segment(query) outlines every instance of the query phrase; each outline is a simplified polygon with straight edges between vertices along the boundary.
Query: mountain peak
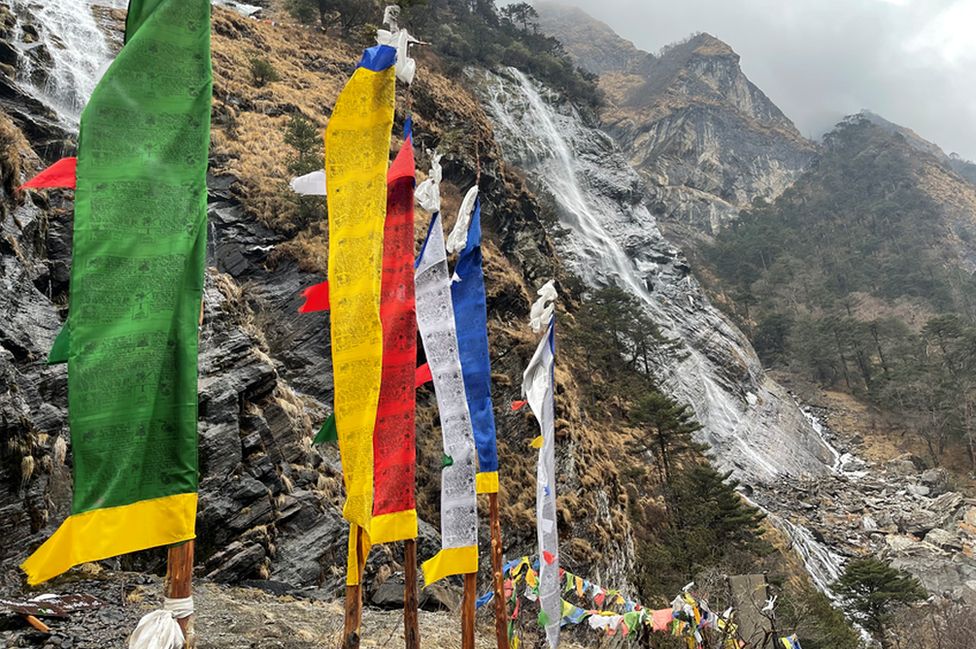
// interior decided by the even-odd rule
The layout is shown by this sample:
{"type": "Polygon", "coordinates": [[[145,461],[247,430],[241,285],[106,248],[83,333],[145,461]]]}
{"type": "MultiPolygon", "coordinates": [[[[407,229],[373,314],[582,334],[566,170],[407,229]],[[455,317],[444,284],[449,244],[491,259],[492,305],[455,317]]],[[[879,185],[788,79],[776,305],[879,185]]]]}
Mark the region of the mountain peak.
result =
{"type": "Polygon", "coordinates": [[[734,56],[738,61],[738,54],[734,51],[732,47],[720,39],[706,32],[699,32],[688,38],[686,42],[692,52],[696,55],[710,57],[719,57],[734,56]]]}
{"type": "Polygon", "coordinates": [[[813,157],[816,149],[770,99],[745,76],[739,64],[740,58],[730,45],[710,33],[699,32],[661,49],[655,56],[640,50],[605,24],[578,10],[551,3],[538,4],[540,30],[558,39],[579,64],[597,75],[606,100],[601,116],[603,126],[629,156],[630,163],[650,181],[651,192],[658,196],[656,212],[710,236],[756,199],[773,200],[792,183],[813,157]]]}
{"type": "Polygon", "coordinates": [[[610,72],[628,72],[643,68],[654,56],[637,48],[634,43],[619,36],[610,26],[588,14],[582,9],[553,2],[543,2],[535,1],[534,6],[539,15],[539,25],[543,32],[557,38],[562,42],[571,58],[583,69],[598,75],[610,72]]]}
{"type": "Polygon", "coordinates": [[[948,157],[940,147],[922,137],[913,130],[895,123],[868,109],[863,109],[858,113],[847,117],[842,123],[852,123],[865,122],[879,128],[884,132],[890,135],[898,136],[914,149],[918,151],[930,154],[941,160],[948,160],[948,157]]]}

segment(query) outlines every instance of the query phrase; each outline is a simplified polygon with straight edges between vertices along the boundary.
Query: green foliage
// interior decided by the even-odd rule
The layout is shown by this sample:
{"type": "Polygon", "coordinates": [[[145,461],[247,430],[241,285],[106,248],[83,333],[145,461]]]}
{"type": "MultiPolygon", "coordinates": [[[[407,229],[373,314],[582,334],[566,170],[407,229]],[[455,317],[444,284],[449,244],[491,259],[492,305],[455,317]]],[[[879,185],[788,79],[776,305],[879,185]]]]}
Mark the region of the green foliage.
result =
{"type": "Polygon", "coordinates": [[[609,377],[619,372],[621,365],[648,378],[651,372],[651,362],[655,355],[672,351],[674,344],[664,336],[654,322],[649,318],[640,302],[630,293],[616,286],[610,286],[594,290],[586,297],[578,314],[579,327],[577,333],[587,367],[592,372],[599,372],[609,377]]]}
{"type": "Polygon", "coordinates": [[[528,3],[515,3],[498,10],[494,0],[428,0],[425,5],[418,7],[403,7],[401,22],[426,41],[430,41],[432,48],[449,62],[459,66],[475,64],[491,69],[513,65],[538,78],[582,105],[598,106],[603,99],[596,85],[596,77],[577,67],[569,59],[558,40],[539,33],[535,21],[538,15],[528,3]]]}
{"type": "Polygon", "coordinates": [[[295,175],[302,175],[324,168],[323,137],[318,127],[302,114],[298,113],[291,116],[285,128],[284,139],[285,143],[295,150],[295,155],[289,159],[288,168],[289,172],[295,175]]]}
{"type": "Polygon", "coordinates": [[[793,369],[826,387],[839,387],[884,409],[900,424],[926,441],[934,463],[939,461],[952,442],[966,443],[976,468],[973,413],[976,396],[976,366],[968,361],[976,349],[976,283],[948,241],[944,208],[919,186],[926,162],[915,152],[868,123],[852,119],[828,136],[825,154],[813,169],[773,204],[757,204],[705,251],[705,259],[728,286],[723,288],[737,306],[734,315],[748,332],[765,364],[793,369]],[[921,332],[910,330],[906,320],[936,314],[921,332]]]}
{"type": "MultiPolygon", "coordinates": [[[[570,60],[557,40],[539,33],[536,22],[538,14],[530,4],[522,2],[508,5],[499,10],[494,0],[401,0],[398,4],[402,10],[399,23],[423,39],[450,64],[459,67],[475,64],[490,68],[514,65],[539,78],[582,105],[598,106],[602,100],[594,75],[576,67],[570,60]]],[[[360,44],[372,41],[376,26],[383,14],[383,4],[376,0],[285,0],[285,7],[292,17],[305,24],[313,24],[317,20],[324,29],[335,26],[342,35],[360,44]]]]}
{"type": "Polygon", "coordinates": [[[271,82],[278,81],[280,77],[277,71],[271,63],[266,59],[258,56],[254,56],[249,59],[250,69],[253,84],[257,87],[262,87],[271,82]]]}
{"type": "MultiPolygon", "coordinates": [[[[320,12],[320,8],[318,0],[285,0],[284,6],[290,15],[296,20],[303,24],[311,24],[321,17],[320,12]]],[[[326,21],[322,19],[323,27],[326,21]]]]}
{"type": "Polygon", "coordinates": [[[855,649],[862,646],[859,635],[853,628],[842,612],[833,606],[825,595],[809,584],[796,584],[790,583],[781,591],[777,600],[776,613],[778,627],[785,634],[795,632],[801,640],[804,649],[855,649]]]}
{"type": "Polygon", "coordinates": [[[501,8],[500,13],[503,19],[512,25],[518,27],[524,32],[533,31],[537,31],[537,22],[539,15],[535,8],[531,4],[524,2],[517,2],[505,6],[501,8]]]}
{"type": "MultiPolygon", "coordinates": [[[[301,114],[296,112],[289,120],[284,129],[284,141],[294,152],[288,159],[288,172],[294,176],[299,176],[323,169],[324,165],[324,151],[323,136],[318,126],[301,114]]],[[[325,214],[325,197],[297,195],[286,186],[283,190],[288,198],[296,204],[299,224],[304,225],[325,214]]]]}
{"type": "MultiPolygon", "coordinates": [[[[292,17],[303,24],[312,24],[318,21],[324,30],[334,26],[344,35],[354,34],[361,30],[369,23],[378,23],[382,16],[383,6],[378,0],[285,0],[285,7],[292,17]]],[[[407,5],[418,3],[406,0],[407,5]]]]}
{"type": "Polygon", "coordinates": [[[849,607],[849,613],[886,648],[888,645],[885,631],[897,611],[903,607],[925,599],[928,595],[917,579],[905,572],[891,567],[878,559],[869,558],[849,561],[843,574],[833,585],[835,592],[844,599],[849,607]]]}
{"type": "Polygon", "coordinates": [[[696,578],[699,572],[708,569],[730,574],[747,573],[761,556],[771,551],[771,546],[764,540],[761,525],[764,515],[744,501],[735,490],[738,483],[729,479],[730,473],[723,473],[704,463],[692,462],[678,469],[665,496],[669,513],[667,524],[655,530],[653,516],[644,516],[645,527],[639,531],[637,584],[645,601],[658,597],[671,597],[683,584],[696,578]]]}
{"type": "Polygon", "coordinates": [[[662,481],[667,485],[671,485],[675,460],[684,456],[693,451],[701,452],[705,449],[693,439],[694,433],[701,429],[701,425],[694,419],[694,414],[686,404],[679,404],[660,392],[653,390],[640,397],[631,414],[632,420],[648,433],[642,449],[654,455],[662,481]]]}

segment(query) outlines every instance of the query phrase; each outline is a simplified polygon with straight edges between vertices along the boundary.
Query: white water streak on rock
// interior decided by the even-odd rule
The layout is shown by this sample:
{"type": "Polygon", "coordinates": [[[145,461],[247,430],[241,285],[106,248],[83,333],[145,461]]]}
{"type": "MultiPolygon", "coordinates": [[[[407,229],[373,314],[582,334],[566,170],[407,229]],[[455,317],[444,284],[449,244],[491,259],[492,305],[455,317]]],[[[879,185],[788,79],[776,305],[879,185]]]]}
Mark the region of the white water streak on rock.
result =
{"type": "Polygon", "coordinates": [[[10,0],[10,6],[19,19],[13,41],[21,48],[22,55],[18,73],[19,82],[37,99],[56,111],[72,130],[76,129],[81,112],[99,79],[101,72],[114,55],[92,12],[92,5],[121,7],[126,3],[122,0],[10,0]],[[37,38],[26,34],[24,30],[34,28],[37,32],[37,38]]]}
{"type": "Polygon", "coordinates": [[[691,405],[703,427],[703,437],[714,449],[718,462],[748,483],[769,481],[783,475],[817,475],[828,471],[836,456],[782,388],[767,377],[748,341],[721,313],[711,306],[680,253],[662,237],[655,220],[642,202],[644,192],[639,178],[618,153],[607,135],[586,125],[573,106],[558,105],[521,72],[510,68],[504,76],[488,75],[483,84],[489,111],[495,119],[499,140],[507,156],[529,172],[537,185],[554,196],[566,235],[557,238],[556,245],[571,267],[592,287],[616,283],[639,299],[665,335],[679,343],[679,349],[661,353],[655,360],[655,374],[672,397],[691,405]]]}

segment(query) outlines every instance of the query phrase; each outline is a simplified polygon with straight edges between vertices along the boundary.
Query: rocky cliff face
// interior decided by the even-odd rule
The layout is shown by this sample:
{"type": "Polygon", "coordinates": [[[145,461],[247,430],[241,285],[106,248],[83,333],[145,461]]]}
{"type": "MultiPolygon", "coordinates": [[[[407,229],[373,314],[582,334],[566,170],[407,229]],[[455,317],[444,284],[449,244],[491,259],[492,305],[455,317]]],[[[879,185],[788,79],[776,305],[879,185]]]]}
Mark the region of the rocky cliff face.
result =
{"type": "Polygon", "coordinates": [[[731,470],[747,484],[748,493],[770,496],[769,520],[789,538],[815,584],[824,590],[839,574],[844,558],[821,542],[822,537],[806,528],[794,509],[771,497],[798,475],[814,482],[838,470],[840,454],[824,437],[817,422],[803,413],[790,394],[766,375],[745,336],[709,303],[681,253],[661,234],[655,218],[642,203],[642,180],[628,165],[610,137],[588,122],[580,110],[517,70],[510,69],[500,74],[471,73],[488,105],[507,156],[527,170],[535,189],[552,197],[560,227],[553,240],[571,270],[592,288],[613,284],[632,293],[674,346],[655,357],[653,373],[667,393],[692,406],[718,464],[731,470]]]}
{"type": "Polygon", "coordinates": [[[766,377],[747,339],[708,302],[680,252],[662,236],[655,218],[642,203],[642,183],[607,136],[590,124],[577,109],[516,70],[511,68],[506,73],[480,78],[482,93],[493,116],[504,150],[510,159],[524,167],[540,190],[549,192],[555,200],[563,232],[555,238],[557,248],[572,269],[591,287],[614,284],[634,293],[664,333],[679,346],[658,355],[654,373],[677,400],[692,405],[720,464],[735,470],[741,478],[752,483],[770,480],[784,473],[818,475],[832,455],[782,389],[766,377]]]}
{"type": "Polygon", "coordinates": [[[816,154],[815,145],[803,138],[789,119],[741,72],[738,55],[725,43],[707,34],[698,34],[681,43],[668,46],[657,55],[634,53],[632,44],[606,32],[609,28],[579,11],[548,3],[538,5],[541,29],[561,40],[582,66],[600,75],[600,86],[609,100],[601,115],[604,129],[612,136],[635,169],[644,177],[648,188],[646,202],[665,229],[682,241],[715,234],[756,199],[772,200],[790,186],[816,154]],[[624,58],[614,58],[609,52],[632,52],[624,58]]]}

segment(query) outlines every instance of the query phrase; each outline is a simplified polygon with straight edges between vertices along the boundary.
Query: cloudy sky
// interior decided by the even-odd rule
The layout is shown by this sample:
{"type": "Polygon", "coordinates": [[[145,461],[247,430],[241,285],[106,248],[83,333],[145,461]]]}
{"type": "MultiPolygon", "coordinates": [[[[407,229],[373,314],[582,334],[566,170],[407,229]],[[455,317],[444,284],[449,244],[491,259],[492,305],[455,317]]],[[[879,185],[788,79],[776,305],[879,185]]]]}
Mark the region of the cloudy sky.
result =
{"type": "Polygon", "coordinates": [[[706,31],[729,43],[741,56],[744,72],[809,136],[819,136],[842,117],[866,107],[892,121],[908,126],[949,151],[976,160],[976,0],[559,0],[579,6],[610,25],[641,48],[652,52],[695,31],[706,31]]]}

